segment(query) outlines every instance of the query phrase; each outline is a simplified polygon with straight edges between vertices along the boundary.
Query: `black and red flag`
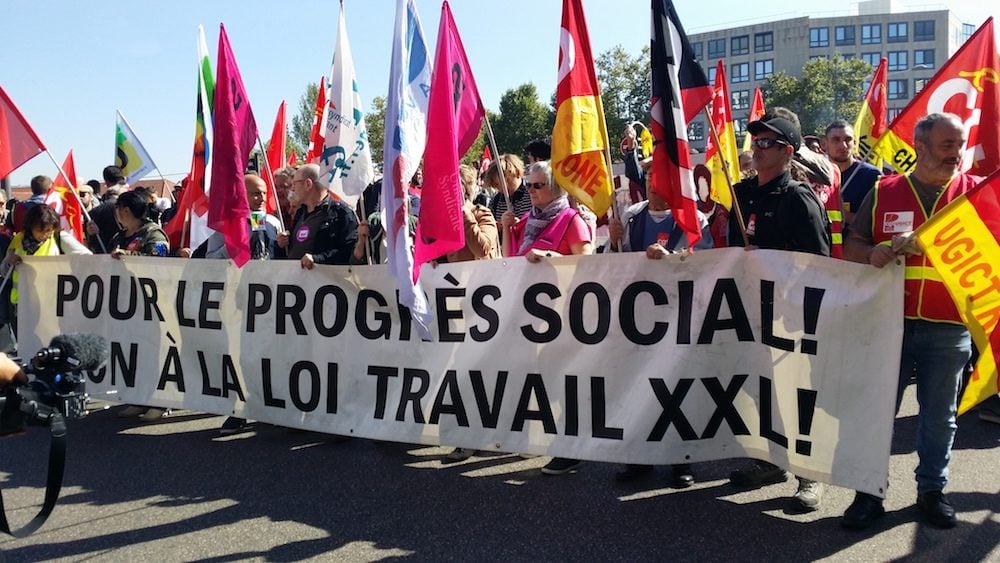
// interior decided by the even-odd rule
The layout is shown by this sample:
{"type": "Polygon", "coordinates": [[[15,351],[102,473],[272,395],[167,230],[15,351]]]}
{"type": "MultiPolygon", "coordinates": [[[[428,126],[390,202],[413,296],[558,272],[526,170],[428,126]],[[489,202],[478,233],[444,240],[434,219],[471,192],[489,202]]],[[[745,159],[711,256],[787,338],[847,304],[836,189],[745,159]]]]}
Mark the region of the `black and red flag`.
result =
{"type": "Polygon", "coordinates": [[[670,205],[675,222],[686,232],[690,248],[700,239],[701,229],[697,213],[698,192],[693,178],[686,124],[712,100],[713,92],[704,71],[697,61],[671,0],[652,0],[651,64],[652,68],[652,125],[653,143],[652,188],[670,205]]]}

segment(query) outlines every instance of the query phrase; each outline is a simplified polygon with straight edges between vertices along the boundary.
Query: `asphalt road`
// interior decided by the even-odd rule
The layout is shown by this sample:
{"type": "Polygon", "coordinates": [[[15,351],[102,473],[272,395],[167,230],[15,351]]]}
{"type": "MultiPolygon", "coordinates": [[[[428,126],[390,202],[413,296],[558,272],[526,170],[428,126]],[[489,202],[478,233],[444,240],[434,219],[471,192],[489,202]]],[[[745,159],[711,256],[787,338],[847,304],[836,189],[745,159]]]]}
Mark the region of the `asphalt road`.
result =
{"type": "MultiPolygon", "coordinates": [[[[153,425],[115,418],[116,408],[70,423],[70,454],[62,497],[53,515],[40,531],[21,541],[0,535],[0,561],[150,561],[323,560],[366,561],[396,558],[435,561],[613,560],[742,561],[782,560],[887,561],[1000,561],[1000,426],[979,421],[974,413],[961,420],[951,466],[952,480],[947,493],[958,511],[959,525],[954,530],[939,530],[922,523],[915,507],[915,401],[911,387],[896,425],[886,515],[870,531],[850,532],[839,528],[838,520],[854,493],[828,486],[821,509],[807,515],[786,514],[785,507],[795,488],[794,481],[745,492],[729,486],[726,475],[746,462],[730,460],[695,465],[699,484],[682,492],[666,487],[667,470],[627,487],[613,482],[614,465],[587,463],[575,473],[557,477],[543,476],[539,470],[549,458],[522,459],[513,455],[488,455],[449,465],[441,462],[449,449],[355,440],[335,444],[328,436],[259,425],[253,432],[225,438],[217,434],[223,418],[184,411],[153,425]]],[[[43,495],[48,435],[37,429],[25,435],[0,440],[0,481],[9,518],[19,527],[38,511],[43,495]]]]}

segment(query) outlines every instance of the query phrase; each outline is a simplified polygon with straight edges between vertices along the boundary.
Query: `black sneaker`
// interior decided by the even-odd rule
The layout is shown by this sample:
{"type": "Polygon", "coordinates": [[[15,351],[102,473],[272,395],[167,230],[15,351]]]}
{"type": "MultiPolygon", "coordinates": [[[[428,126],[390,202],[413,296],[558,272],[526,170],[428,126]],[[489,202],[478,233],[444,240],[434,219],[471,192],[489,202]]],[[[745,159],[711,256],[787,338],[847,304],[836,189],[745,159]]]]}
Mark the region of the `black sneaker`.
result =
{"type": "Polygon", "coordinates": [[[238,433],[242,431],[247,427],[247,423],[246,419],[234,417],[228,417],[221,426],[219,433],[222,435],[230,435],[238,433]]]}
{"type": "Polygon", "coordinates": [[[954,509],[947,500],[942,491],[931,491],[918,495],[916,504],[918,508],[930,524],[938,528],[949,529],[955,527],[957,522],[954,509]]]}
{"type": "Polygon", "coordinates": [[[789,477],[789,473],[782,468],[766,462],[758,461],[753,467],[748,470],[739,470],[735,471],[730,474],[730,481],[733,485],[741,487],[761,487],[767,485],[785,482],[789,477]]]}
{"type": "Polygon", "coordinates": [[[653,470],[653,465],[628,464],[624,470],[616,473],[614,477],[616,482],[624,483],[633,482],[649,475],[653,470]]]}
{"type": "Polygon", "coordinates": [[[561,475],[572,471],[579,467],[582,462],[578,460],[558,457],[553,459],[541,469],[542,473],[546,475],[561,475]]]}
{"type": "Polygon", "coordinates": [[[841,519],[841,526],[848,529],[857,530],[867,529],[878,519],[882,517],[885,513],[882,499],[866,493],[857,492],[854,500],[851,505],[847,508],[841,519]]]}
{"type": "Polygon", "coordinates": [[[693,486],[695,482],[695,478],[690,464],[677,464],[672,466],[672,474],[670,482],[671,487],[679,489],[686,488],[693,486]]]}

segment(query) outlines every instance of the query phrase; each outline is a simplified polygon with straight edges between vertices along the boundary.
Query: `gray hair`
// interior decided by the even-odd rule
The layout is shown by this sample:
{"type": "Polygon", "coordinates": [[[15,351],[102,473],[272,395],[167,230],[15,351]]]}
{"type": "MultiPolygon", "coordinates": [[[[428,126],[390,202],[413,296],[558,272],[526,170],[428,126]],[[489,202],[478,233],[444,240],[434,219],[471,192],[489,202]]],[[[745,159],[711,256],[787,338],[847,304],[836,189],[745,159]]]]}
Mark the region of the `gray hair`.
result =
{"type": "Polygon", "coordinates": [[[294,178],[296,168],[292,166],[287,166],[277,170],[273,172],[273,176],[278,177],[276,176],[281,176],[290,178],[294,178]]]}
{"type": "Polygon", "coordinates": [[[930,139],[931,132],[935,125],[943,122],[947,122],[964,131],[964,125],[961,120],[957,115],[949,113],[931,113],[920,119],[916,125],[914,131],[914,141],[922,143],[926,145],[930,139]]]}
{"type": "Polygon", "coordinates": [[[546,183],[552,195],[558,198],[566,195],[566,192],[554,181],[550,161],[539,161],[532,164],[529,168],[528,173],[531,174],[536,172],[544,175],[545,177],[546,183]]]}

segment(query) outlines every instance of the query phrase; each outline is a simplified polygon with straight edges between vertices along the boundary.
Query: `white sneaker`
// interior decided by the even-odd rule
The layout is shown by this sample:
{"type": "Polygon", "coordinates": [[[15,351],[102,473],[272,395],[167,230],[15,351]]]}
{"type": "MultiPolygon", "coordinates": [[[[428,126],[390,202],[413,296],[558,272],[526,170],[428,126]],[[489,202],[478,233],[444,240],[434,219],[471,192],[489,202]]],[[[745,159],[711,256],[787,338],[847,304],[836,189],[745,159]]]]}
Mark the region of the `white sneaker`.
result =
{"type": "Polygon", "coordinates": [[[154,421],[164,418],[170,415],[170,410],[152,407],[147,410],[144,414],[140,416],[140,419],[145,422],[154,421]]]}
{"type": "Polygon", "coordinates": [[[141,415],[147,411],[147,408],[139,406],[129,405],[123,409],[118,412],[117,415],[120,418],[130,418],[137,417],[141,415]]]}

